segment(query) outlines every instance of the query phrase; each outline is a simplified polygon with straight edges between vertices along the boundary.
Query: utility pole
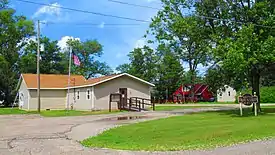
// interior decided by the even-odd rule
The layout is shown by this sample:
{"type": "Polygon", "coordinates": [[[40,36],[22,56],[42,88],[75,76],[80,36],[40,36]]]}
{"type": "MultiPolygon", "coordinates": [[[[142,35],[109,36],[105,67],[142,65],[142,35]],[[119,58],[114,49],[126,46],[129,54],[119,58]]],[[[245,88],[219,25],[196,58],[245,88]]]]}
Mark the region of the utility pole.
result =
{"type": "Polygon", "coordinates": [[[69,110],[70,102],[70,89],[71,85],[70,87],[71,77],[71,63],[72,59],[71,61],[72,57],[72,48],[70,45],[69,50],[69,68],[68,79],[68,83],[67,98],[67,112],[69,110]]]}
{"type": "Polygon", "coordinates": [[[41,106],[40,93],[40,22],[38,19],[37,26],[37,93],[38,109],[38,113],[40,113],[41,106]]]}

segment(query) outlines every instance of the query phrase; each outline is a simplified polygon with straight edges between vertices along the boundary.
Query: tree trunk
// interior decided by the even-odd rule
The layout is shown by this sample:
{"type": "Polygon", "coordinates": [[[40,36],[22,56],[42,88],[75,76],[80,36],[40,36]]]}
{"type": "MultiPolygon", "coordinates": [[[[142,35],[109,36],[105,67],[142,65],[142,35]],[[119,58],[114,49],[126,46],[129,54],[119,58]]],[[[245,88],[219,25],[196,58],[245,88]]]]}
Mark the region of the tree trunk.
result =
{"type": "Polygon", "coordinates": [[[190,71],[191,75],[191,101],[194,102],[195,92],[194,88],[195,90],[195,71],[192,70],[190,71]]]}
{"type": "MultiPolygon", "coordinates": [[[[258,99],[257,108],[259,112],[261,111],[260,102],[260,75],[258,71],[257,70],[253,70],[252,73],[252,94],[253,96],[255,92],[258,97],[258,99]]],[[[254,106],[253,109],[254,111],[254,106]]]]}

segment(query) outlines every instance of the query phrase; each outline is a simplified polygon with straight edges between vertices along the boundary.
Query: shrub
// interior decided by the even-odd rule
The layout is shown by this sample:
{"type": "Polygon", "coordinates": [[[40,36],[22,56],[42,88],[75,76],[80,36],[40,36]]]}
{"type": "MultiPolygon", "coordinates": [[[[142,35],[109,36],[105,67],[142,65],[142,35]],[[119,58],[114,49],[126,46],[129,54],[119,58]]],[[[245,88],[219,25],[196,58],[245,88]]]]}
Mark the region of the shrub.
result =
{"type": "MultiPolygon", "coordinates": [[[[261,87],[260,90],[260,96],[261,94],[260,98],[261,97],[260,99],[261,103],[275,103],[275,86],[270,86],[272,87],[261,87]]],[[[244,94],[251,94],[252,90],[251,88],[246,90],[241,91],[243,95],[244,94]]],[[[238,92],[238,94],[236,98],[236,104],[237,102],[237,97],[239,96],[240,92],[238,92]]]]}

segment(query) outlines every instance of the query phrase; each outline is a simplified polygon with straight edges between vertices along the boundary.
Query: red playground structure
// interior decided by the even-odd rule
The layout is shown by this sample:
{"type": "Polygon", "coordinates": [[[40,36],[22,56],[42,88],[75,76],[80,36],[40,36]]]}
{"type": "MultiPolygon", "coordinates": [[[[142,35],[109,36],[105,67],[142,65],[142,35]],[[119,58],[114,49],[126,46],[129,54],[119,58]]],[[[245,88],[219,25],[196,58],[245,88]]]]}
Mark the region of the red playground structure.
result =
{"type": "Polygon", "coordinates": [[[212,92],[209,91],[208,86],[209,85],[199,84],[195,84],[193,88],[194,92],[194,97],[192,97],[192,90],[191,92],[192,85],[188,84],[190,85],[183,85],[179,88],[173,93],[173,102],[184,102],[182,103],[189,102],[212,102],[215,100],[213,95],[212,92]]]}

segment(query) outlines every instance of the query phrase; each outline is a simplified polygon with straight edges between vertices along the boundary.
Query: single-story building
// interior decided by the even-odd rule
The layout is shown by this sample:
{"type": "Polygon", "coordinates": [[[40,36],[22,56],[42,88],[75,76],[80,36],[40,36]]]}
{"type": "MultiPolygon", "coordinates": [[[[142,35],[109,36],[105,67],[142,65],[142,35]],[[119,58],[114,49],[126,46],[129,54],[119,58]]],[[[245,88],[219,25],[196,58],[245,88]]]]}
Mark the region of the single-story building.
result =
{"type": "MultiPolygon", "coordinates": [[[[50,110],[64,109],[68,107],[77,110],[105,110],[109,108],[109,95],[112,93],[119,93],[123,94],[122,96],[126,98],[135,97],[150,99],[150,91],[154,84],[148,82],[136,77],[126,73],[99,77],[97,78],[93,78],[86,80],[83,76],[75,75],[70,76],[70,85],[68,88],[68,75],[62,75],[40,74],[40,86],[41,110],[51,109],[50,110]],[[70,100],[68,102],[68,95],[70,100]],[[69,89],[69,96],[68,94],[69,89]]],[[[18,86],[19,102],[19,108],[26,110],[36,110],[38,106],[37,99],[37,74],[22,74],[19,80],[18,86]]],[[[117,105],[113,104],[111,109],[117,109],[117,105]]]]}
{"type": "Polygon", "coordinates": [[[217,90],[217,101],[220,102],[235,102],[237,93],[235,89],[227,85],[225,85],[224,88],[219,88],[221,89],[217,90]]]}

